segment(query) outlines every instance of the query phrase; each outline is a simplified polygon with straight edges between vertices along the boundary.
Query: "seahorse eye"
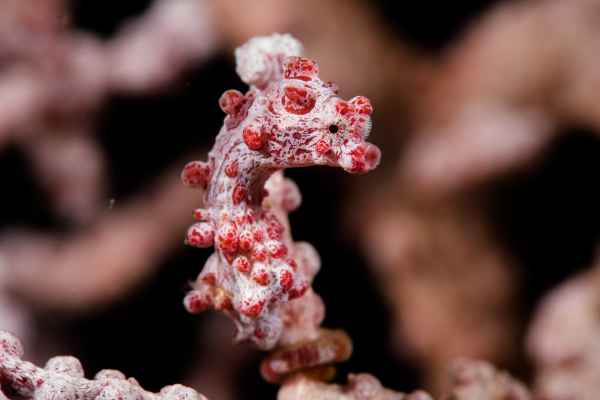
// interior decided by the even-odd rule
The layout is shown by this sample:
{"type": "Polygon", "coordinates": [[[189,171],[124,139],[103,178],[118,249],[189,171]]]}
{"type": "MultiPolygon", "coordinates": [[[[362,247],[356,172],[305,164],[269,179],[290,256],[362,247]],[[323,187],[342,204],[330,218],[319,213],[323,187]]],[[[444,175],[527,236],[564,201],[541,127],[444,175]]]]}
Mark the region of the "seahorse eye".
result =
{"type": "Polygon", "coordinates": [[[330,133],[334,134],[339,132],[339,128],[338,125],[332,124],[330,125],[329,125],[328,129],[330,133]]]}

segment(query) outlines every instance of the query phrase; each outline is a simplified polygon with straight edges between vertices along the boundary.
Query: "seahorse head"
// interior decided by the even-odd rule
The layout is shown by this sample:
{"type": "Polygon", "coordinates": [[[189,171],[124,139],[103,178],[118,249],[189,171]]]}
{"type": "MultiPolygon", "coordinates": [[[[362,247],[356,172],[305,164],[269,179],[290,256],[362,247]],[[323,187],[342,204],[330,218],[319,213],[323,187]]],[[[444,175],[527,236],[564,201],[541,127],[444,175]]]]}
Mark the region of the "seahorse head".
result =
{"type": "Polygon", "coordinates": [[[316,165],[326,165],[340,167],[351,173],[363,173],[374,169],[380,161],[380,150],[374,145],[366,141],[371,129],[371,116],[373,109],[367,97],[357,96],[347,101],[339,97],[335,84],[321,80],[317,62],[300,56],[301,45],[289,35],[278,35],[268,41],[264,38],[253,39],[236,53],[239,73],[242,79],[251,85],[251,90],[244,96],[239,93],[226,93],[222,99],[224,104],[231,104],[228,109],[244,109],[246,121],[242,130],[242,138],[250,150],[257,152],[257,158],[267,165],[276,168],[283,168],[316,165]]]}

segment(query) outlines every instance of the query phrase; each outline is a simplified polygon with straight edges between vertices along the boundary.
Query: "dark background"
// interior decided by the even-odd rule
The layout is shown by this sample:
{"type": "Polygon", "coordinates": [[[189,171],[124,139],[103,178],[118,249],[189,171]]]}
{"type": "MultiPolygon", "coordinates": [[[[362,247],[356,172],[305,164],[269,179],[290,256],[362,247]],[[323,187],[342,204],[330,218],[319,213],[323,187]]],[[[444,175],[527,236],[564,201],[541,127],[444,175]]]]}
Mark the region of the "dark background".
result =
{"type": "MultiPolygon", "coordinates": [[[[598,237],[600,223],[598,183],[595,174],[600,168],[600,142],[582,128],[563,137],[533,170],[505,178],[494,194],[494,216],[506,245],[516,257],[525,279],[525,295],[522,313],[526,319],[542,294],[569,275],[591,264],[598,237]]],[[[159,270],[149,285],[139,288],[125,301],[87,317],[76,317],[38,314],[40,329],[56,329],[69,336],[89,375],[100,368],[115,368],[137,378],[146,388],[154,390],[179,380],[193,360],[203,356],[196,344],[196,337],[202,334],[205,317],[188,315],[180,304],[189,282],[194,279],[210,251],[186,248],[182,245],[159,270]]],[[[327,305],[325,326],[345,328],[354,340],[355,351],[351,360],[340,367],[340,373],[369,371],[391,388],[407,390],[419,387],[419,371],[407,360],[400,359],[389,351],[389,318],[383,299],[356,243],[344,233],[343,206],[349,179],[341,170],[313,168],[288,171],[303,193],[303,205],[290,217],[295,238],[311,242],[321,254],[323,265],[314,286],[327,305]]],[[[110,197],[122,202],[147,185],[163,170],[191,149],[210,146],[222,123],[223,116],[217,104],[220,93],[229,88],[245,90],[234,71],[233,56],[223,53],[187,75],[178,86],[161,95],[139,98],[133,97],[113,98],[100,117],[99,136],[110,167],[110,197]]],[[[397,35],[434,54],[441,52],[480,14],[497,2],[490,1],[458,2],[380,0],[369,2],[379,10],[397,35]]],[[[19,224],[54,230],[64,228],[61,221],[53,217],[22,156],[17,150],[11,148],[0,151],[0,176],[3,182],[5,206],[0,209],[0,222],[4,227],[19,224]]],[[[74,1],[74,23],[77,28],[109,38],[127,19],[141,14],[149,5],[148,0],[90,1],[74,1]]],[[[275,398],[277,387],[264,383],[258,372],[260,357],[258,353],[239,370],[235,383],[240,399],[275,398]]]]}

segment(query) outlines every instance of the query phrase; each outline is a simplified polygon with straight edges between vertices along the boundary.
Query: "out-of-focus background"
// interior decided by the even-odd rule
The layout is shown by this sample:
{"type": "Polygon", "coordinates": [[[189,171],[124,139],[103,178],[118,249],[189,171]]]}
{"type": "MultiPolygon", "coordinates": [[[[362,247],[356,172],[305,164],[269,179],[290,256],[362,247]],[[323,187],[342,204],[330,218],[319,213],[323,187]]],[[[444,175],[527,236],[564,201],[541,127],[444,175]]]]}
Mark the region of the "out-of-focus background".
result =
{"type": "Polygon", "coordinates": [[[369,176],[351,176],[338,169],[312,168],[287,171],[303,193],[303,205],[290,216],[295,239],[311,242],[320,253],[323,265],[314,285],[327,307],[325,326],[346,329],[355,343],[352,359],[339,367],[340,374],[366,371],[378,377],[384,385],[405,392],[422,386],[436,393],[444,389],[447,362],[461,356],[484,358],[508,369],[552,399],[560,379],[562,393],[600,390],[600,352],[593,343],[600,338],[600,321],[594,307],[600,304],[600,287],[594,265],[600,229],[598,174],[600,167],[600,1],[590,0],[468,1],[460,2],[365,0],[138,0],[103,2],[76,0],[5,0],[0,3],[0,173],[4,200],[0,212],[0,328],[12,330],[25,342],[26,358],[41,363],[54,353],[79,356],[89,376],[101,368],[117,368],[153,390],[174,382],[189,384],[213,400],[275,398],[278,388],[262,381],[258,369],[262,355],[247,344],[232,345],[233,326],[223,315],[187,315],[181,300],[211,251],[184,247],[184,232],[201,197],[179,184],[179,172],[187,161],[204,158],[224,120],[217,99],[226,88],[246,89],[235,73],[233,49],[255,35],[289,31],[304,43],[307,56],[318,61],[323,79],[338,83],[342,97],[368,96],[375,108],[371,141],[383,149],[382,166],[369,176]]]}

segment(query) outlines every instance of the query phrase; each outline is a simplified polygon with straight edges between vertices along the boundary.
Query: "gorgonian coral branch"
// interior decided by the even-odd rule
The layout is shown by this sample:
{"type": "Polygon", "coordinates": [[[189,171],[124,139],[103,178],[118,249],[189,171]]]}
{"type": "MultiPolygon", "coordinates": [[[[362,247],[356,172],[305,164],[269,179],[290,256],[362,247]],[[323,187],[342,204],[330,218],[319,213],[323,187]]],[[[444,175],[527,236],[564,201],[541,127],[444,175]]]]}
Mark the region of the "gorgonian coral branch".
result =
{"type": "Polygon", "coordinates": [[[328,384],[310,379],[304,376],[299,375],[285,382],[278,394],[278,400],[299,400],[303,399],[320,400],[434,400],[430,395],[422,391],[418,391],[410,394],[406,394],[390,390],[384,387],[376,378],[369,374],[349,374],[347,383],[343,385],[333,384],[328,384]]]}
{"type": "Polygon", "coordinates": [[[29,362],[21,360],[23,349],[19,340],[8,332],[0,331],[0,399],[7,398],[7,393],[14,393],[26,399],[45,400],[187,400],[206,400],[206,398],[190,388],[180,385],[165,386],[159,393],[152,393],[144,390],[134,378],[126,378],[124,374],[115,370],[102,370],[98,372],[93,380],[85,379],[83,369],[78,359],[70,356],[53,357],[47,362],[45,367],[41,368],[29,362]]]}
{"type": "MultiPolygon", "coordinates": [[[[504,371],[500,371],[487,362],[465,359],[461,359],[454,362],[449,371],[450,379],[450,385],[438,399],[443,400],[531,400],[531,395],[524,385],[504,371]]],[[[374,377],[368,374],[350,374],[346,385],[328,384],[313,380],[306,376],[298,375],[287,380],[280,390],[278,396],[278,400],[299,400],[303,399],[322,400],[434,400],[427,392],[419,391],[408,394],[393,391],[386,388],[374,377]]]]}
{"type": "Polygon", "coordinates": [[[238,339],[250,339],[263,349],[273,348],[280,340],[285,323],[283,305],[306,294],[319,267],[318,255],[310,245],[295,243],[291,236],[286,215],[300,205],[300,195],[296,186],[279,172],[287,168],[317,165],[338,166],[351,173],[364,173],[377,167],[380,156],[379,148],[365,141],[370,132],[372,108],[368,99],[359,95],[346,102],[338,97],[335,85],[321,81],[318,66],[314,61],[301,57],[302,45],[288,34],[256,38],[236,50],[237,70],[242,80],[251,86],[246,95],[234,90],[227,90],[218,102],[227,116],[207,162],[195,161],[187,164],[181,176],[188,186],[205,189],[204,207],[193,212],[197,222],[188,230],[187,243],[199,247],[215,246],[216,252],[209,258],[192,291],[186,296],[185,305],[190,312],[198,312],[211,307],[226,312],[238,325],[238,339]]]}

